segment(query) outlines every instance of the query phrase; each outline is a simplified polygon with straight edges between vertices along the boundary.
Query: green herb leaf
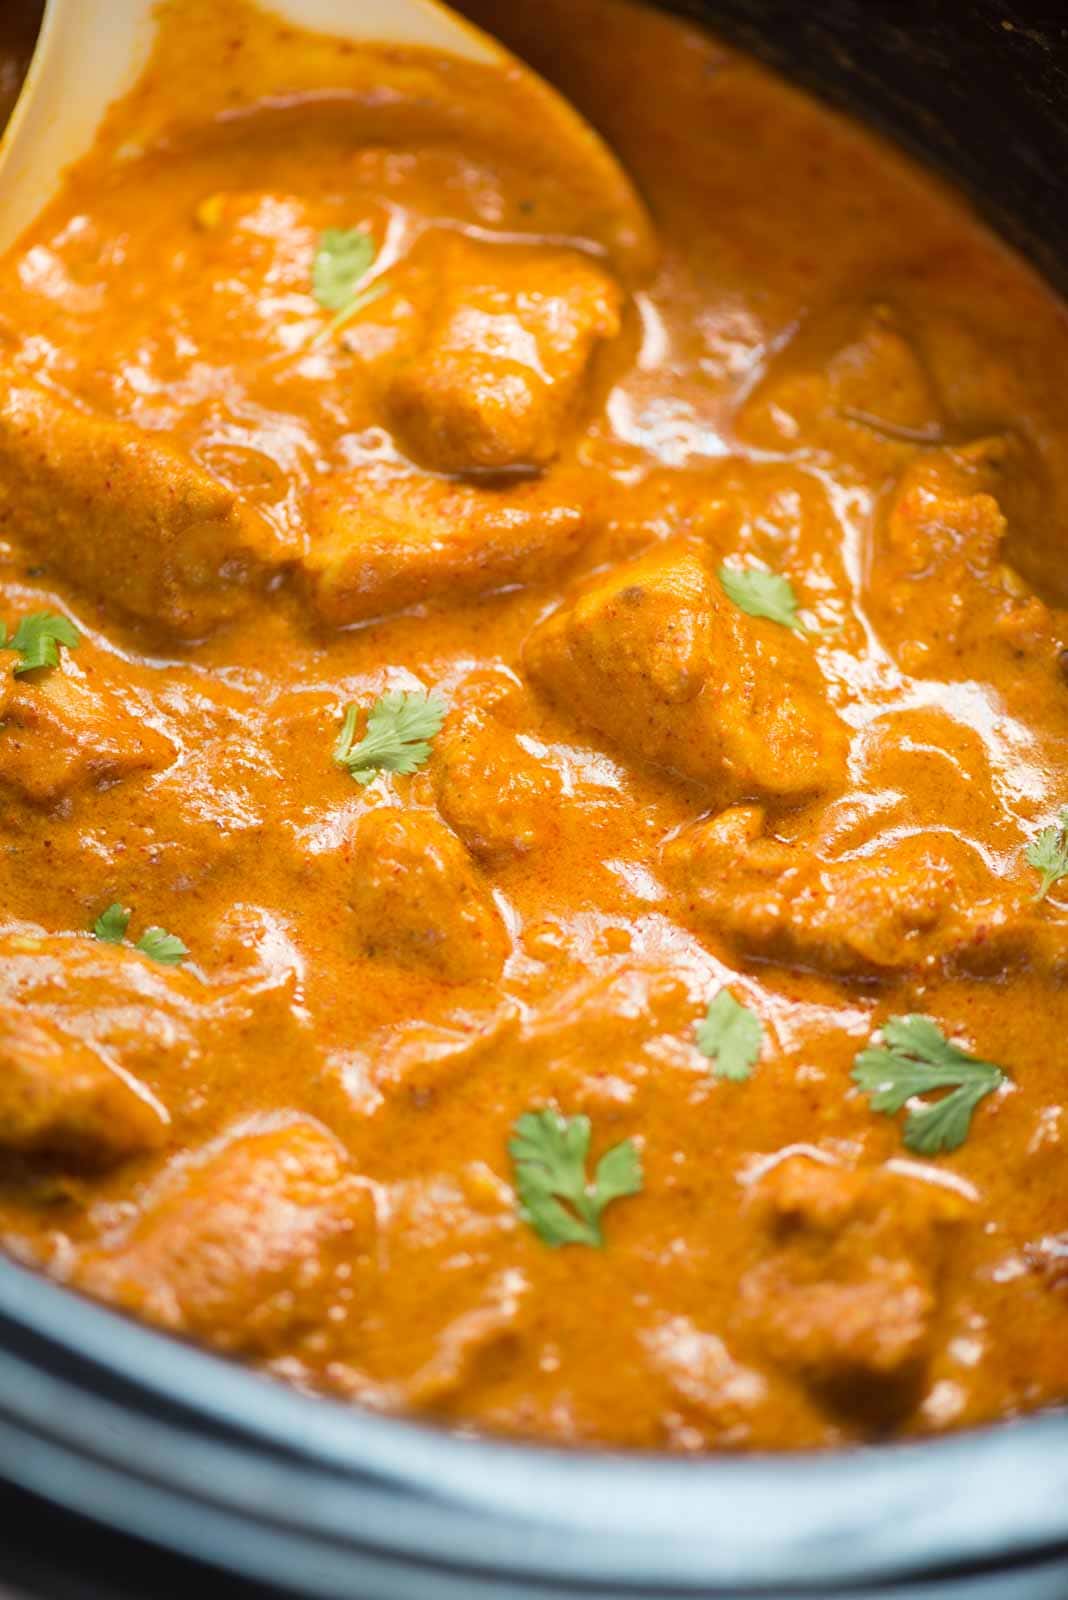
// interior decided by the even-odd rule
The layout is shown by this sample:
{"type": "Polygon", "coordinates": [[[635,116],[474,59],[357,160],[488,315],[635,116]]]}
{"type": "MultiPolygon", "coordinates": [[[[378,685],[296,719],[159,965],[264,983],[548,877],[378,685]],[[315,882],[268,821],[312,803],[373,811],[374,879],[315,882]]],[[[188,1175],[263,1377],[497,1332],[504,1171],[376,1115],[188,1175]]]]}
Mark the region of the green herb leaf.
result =
{"type": "Polygon", "coordinates": [[[361,290],[359,286],[375,260],[377,249],[372,234],[356,226],[348,230],[328,229],[322,233],[313,262],[312,278],[313,292],[320,305],[337,313],[313,341],[318,345],[328,341],[355,315],[385,292],[385,284],[375,283],[361,290]]]}
{"type": "Polygon", "coordinates": [[[634,1140],[627,1139],[606,1152],[598,1163],[592,1185],[587,1179],[586,1166],[590,1140],[590,1121],[583,1115],[566,1118],[550,1108],[525,1113],[517,1119],[509,1145],[522,1217],[551,1248],[574,1243],[600,1249],[604,1242],[601,1221],[604,1210],[615,1200],[642,1192],[643,1180],[640,1154],[634,1140]]]}
{"type": "Polygon", "coordinates": [[[135,945],[135,949],[149,958],[163,965],[177,965],[189,955],[188,949],[180,939],[161,928],[153,926],[147,929],[135,945]]]}
{"type": "Polygon", "coordinates": [[[792,629],[801,629],[798,614],[798,603],[792,584],[788,579],[760,568],[751,567],[743,570],[722,563],[718,570],[720,584],[730,600],[748,615],[773,621],[792,629]]]}
{"type": "Polygon", "coordinates": [[[349,229],[328,228],[322,233],[313,261],[312,278],[313,292],[320,305],[335,312],[346,309],[354,296],[359,284],[373,263],[377,252],[373,236],[362,228],[354,227],[349,229]]]}
{"type": "Polygon", "coordinates": [[[936,1102],[918,1107],[909,1114],[904,1127],[905,1147],[918,1154],[931,1155],[958,1148],[969,1134],[972,1117],[981,1100],[1004,1084],[1007,1075],[997,1065],[977,1058],[946,1038],[936,1023],[926,1016],[916,1014],[889,1019],[883,1026],[883,1047],[864,1049],[855,1059],[852,1078],[869,1098],[872,1110],[892,1115],[900,1111],[909,1099],[943,1089],[953,1090],[936,1102]]]}
{"type": "MultiPolygon", "coordinates": [[[[134,947],[138,951],[153,960],[165,965],[177,965],[190,954],[182,941],[161,928],[153,926],[145,931],[134,947]]],[[[114,902],[105,909],[95,921],[91,930],[97,939],[113,945],[120,945],[124,942],[131,917],[130,911],[118,902],[114,902]]]]}
{"type": "Polygon", "coordinates": [[[120,945],[124,940],[130,919],[131,912],[116,901],[108,906],[95,921],[92,927],[92,931],[97,939],[110,944],[120,945]]]}
{"type": "Polygon", "coordinates": [[[696,1025],[696,1045],[712,1062],[715,1076],[739,1082],[749,1079],[759,1057],[763,1042],[763,1025],[754,1012],[736,1000],[726,987],[719,991],[708,1006],[705,1018],[696,1025]]]}
{"type": "Polygon", "coordinates": [[[14,669],[15,676],[43,668],[52,668],[59,664],[58,644],[74,650],[81,642],[80,632],[66,616],[41,611],[23,618],[18,625],[14,634],[8,638],[5,626],[0,633],[0,647],[21,653],[22,659],[14,669]]]}
{"type": "Polygon", "coordinates": [[[1026,849],[1025,857],[1029,865],[1041,874],[1041,883],[1035,898],[1036,903],[1042,901],[1053,886],[1068,874],[1068,807],[1063,807],[1060,813],[1058,822],[1044,829],[1026,849]]]}
{"type": "Polygon", "coordinates": [[[440,729],[446,712],[445,703],[436,694],[422,690],[386,692],[376,701],[369,714],[363,738],[353,746],[357,714],[356,705],[347,708],[333,756],[335,762],[346,769],[359,784],[367,785],[380,770],[405,774],[413,772],[426,762],[430,754],[430,741],[440,729]]]}

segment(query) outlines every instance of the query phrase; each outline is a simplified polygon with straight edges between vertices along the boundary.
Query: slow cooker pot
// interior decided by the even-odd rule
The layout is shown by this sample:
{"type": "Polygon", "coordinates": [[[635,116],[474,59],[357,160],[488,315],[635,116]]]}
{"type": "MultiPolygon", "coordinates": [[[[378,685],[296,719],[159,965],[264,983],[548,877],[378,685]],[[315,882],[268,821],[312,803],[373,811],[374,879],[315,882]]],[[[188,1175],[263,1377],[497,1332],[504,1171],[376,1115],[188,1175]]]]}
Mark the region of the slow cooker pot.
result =
{"type": "MultiPolygon", "coordinates": [[[[577,1453],[455,1437],[419,1423],[383,1419],[299,1395],[86,1304],[8,1262],[0,1262],[0,1586],[55,1600],[124,1600],[181,1593],[306,1596],[318,1600],[533,1600],[537,1597],[855,1596],[890,1595],[919,1600],[1063,1600],[1068,1594],[1068,1414],[1051,1414],[929,1442],[857,1449],[838,1454],[693,1460],[577,1453]]],[[[1063,1],[1006,5],[992,0],[815,0],[677,0],[682,9],[878,127],[962,186],[993,224],[1063,289],[1068,289],[1068,12],[1063,1]]]]}

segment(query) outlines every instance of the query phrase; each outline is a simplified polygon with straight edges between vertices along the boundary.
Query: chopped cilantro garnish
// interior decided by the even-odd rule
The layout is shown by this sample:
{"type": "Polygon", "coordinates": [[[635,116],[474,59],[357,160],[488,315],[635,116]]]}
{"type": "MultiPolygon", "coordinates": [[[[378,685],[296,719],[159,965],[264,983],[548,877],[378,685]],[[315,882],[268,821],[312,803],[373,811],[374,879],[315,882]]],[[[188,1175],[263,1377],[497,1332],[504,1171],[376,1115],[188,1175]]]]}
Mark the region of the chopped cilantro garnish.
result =
{"type": "Polygon", "coordinates": [[[888,1019],[882,1028],[883,1047],[865,1049],[856,1056],[852,1078],[869,1098],[872,1110],[890,1115],[898,1113],[910,1099],[947,1088],[953,1091],[932,1103],[922,1105],[911,1111],[904,1126],[905,1147],[918,1154],[931,1155],[958,1148],[969,1134],[972,1116],[982,1099],[1000,1087],[1007,1079],[1000,1067],[975,1057],[947,1039],[933,1019],[916,1014],[888,1019]]]}
{"type": "Polygon", "coordinates": [[[346,308],[374,260],[377,252],[372,235],[362,228],[354,227],[349,229],[328,228],[321,235],[313,263],[313,291],[318,302],[327,309],[338,311],[346,308]]]}
{"type": "Polygon", "coordinates": [[[112,944],[121,944],[124,940],[131,916],[130,911],[122,906],[118,901],[108,906],[93,923],[92,931],[97,939],[112,944]]]}
{"type": "Polygon", "coordinates": [[[788,579],[760,568],[737,569],[722,563],[718,570],[719,581],[729,599],[748,615],[773,621],[792,629],[799,629],[798,602],[792,585],[788,579]]]}
{"type": "Polygon", "coordinates": [[[153,926],[147,929],[135,945],[135,949],[158,963],[166,965],[176,965],[185,959],[189,953],[187,948],[178,937],[167,932],[162,928],[153,926]]]}
{"type": "Polygon", "coordinates": [[[327,228],[322,234],[313,260],[312,285],[314,296],[324,308],[334,311],[335,315],[318,336],[317,343],[328,340],[357,313],[383,292],[383,286],[375,284],[361,290],[360,286],[376,257],[377,247],[371,234],[362,228],[356,227],[348,229],[327,228]]]}
{"type": "MultiPolygon", "coordinates": [[[[134,946],[138,952],[162,965],[176,965],[185,959],[190,952],[180,939],[159,927],[151,926],[144,932],[134,946]]],[[[124,943],[131,916],[131,912],[117,901],[106,908],[94,922],[91,930],[97,939],[118,946],[124,943]]]]}
{"type": "Polygon", "coordinates": [[[1042,901],[1055,884],[1068,875],[1068,806],[1060,811],[1058,822],[1044,829],[1026,849],[1025,857],[1029,865],[1041,874],[1041,881],[1035,900],[1042,901]]]}
{"type": "Polygon", "coordinates": [[[759,1057],[763,1041],[763,1028],[760,1020],[754,1012],[736,1000],[729,990],[722,988],[708,1005],[706,1015],[696,1026],[696,1042],[700,1051],[712,1061],[715,1076],[739,1082],[749,1078],[759,1057]]]}
{"type": "Polygon", "coordinates": [[[535,1231],[541,1240],[552,1247],[575,1243],[601,1249],[604,1242],[601,1220],[606,1207],[617,1199],[641,1193],[643,1183],[641,1160],[637,1145],[630,1138],[609,1149],[598,1162],[592,1184],[587,1180],[586,1167],[591,1132],[589,1119],[582,1115],[566,1118],[550,1108],[525,1113],[517,1120],[509,1146],[521,1216],[535,1231]]]}
{"type": "Polygon", "coordinates": [[[390,691],[380,696],[371,709],[363,738],[353,745],[358,711],[354,704],[347,708],[333,757],[359,784],[366,785],[381,771],[409,774],[424,764],[430,755],[429,742],[439,731],[445,715],[445,704],[436,694],[422,690],[390,691]]]}
{"type": "Polygon", "coordinates": [[[23,659],[13,668],[16,676],[44,668],[52,668],[59,664],[59,644],[74,650],[81,642],[81,633],[66,616],[45,612],[30,614],[20,621],[13,636],[8,636],[6,625],[0,622],[0,648],[19,653],[23,659]]]}

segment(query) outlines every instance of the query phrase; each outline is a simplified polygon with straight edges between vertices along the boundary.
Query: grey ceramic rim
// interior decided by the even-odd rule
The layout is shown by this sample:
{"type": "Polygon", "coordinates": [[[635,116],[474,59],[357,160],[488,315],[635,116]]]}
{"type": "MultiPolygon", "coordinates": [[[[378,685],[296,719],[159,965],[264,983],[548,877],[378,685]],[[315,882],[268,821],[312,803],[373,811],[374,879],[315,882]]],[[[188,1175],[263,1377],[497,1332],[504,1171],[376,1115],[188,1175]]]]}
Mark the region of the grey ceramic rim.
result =
{"type": "Polygon", "coordinates": [[[459,1437],[422,1425],[371,1416],[332,1402],[303,1397],[238,1367],[161,1337],[7,1263],[0,1266],[0,1457],[5,1475],[22,1487],[172,1550],[325,1596],[362,1596],[425,1600],[431,1571],[434,1600],[537,1594],[688,1595],[788,1587],[823,1592],[1045,1557],[1068,1544],[1068,1417],[1053,1415],[928,1442],[824,1454],[679,1460],[606,1453],[576,1453],[459,1437]]]}

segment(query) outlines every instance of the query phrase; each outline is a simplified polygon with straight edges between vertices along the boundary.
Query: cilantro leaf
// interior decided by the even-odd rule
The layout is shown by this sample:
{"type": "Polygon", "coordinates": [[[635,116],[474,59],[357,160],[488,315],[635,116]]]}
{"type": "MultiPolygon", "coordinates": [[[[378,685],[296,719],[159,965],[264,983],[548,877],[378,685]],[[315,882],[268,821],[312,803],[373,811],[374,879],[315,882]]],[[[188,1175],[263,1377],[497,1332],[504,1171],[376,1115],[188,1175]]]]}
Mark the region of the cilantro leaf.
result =
{"type": "Polygon", "coordinates": [[[97,939],[110,944],[120,945],[124,940],[130,919],[131,913],[118,902],[114,902],[103,911],[93,924],[92,931],[97,939]]]}
{"type": "Polygon", "coordinates": [[[313,292],[320,305],[335,312],[347,308],[359,284],[371,266],[377,253],[375,242],[371,234],[362,228],[354,227],[349,229],[328,228],[321,235],[313,261],[312,276],[313,292]]]}
{"type": "Polygon", "coordinates": [[[66,616],[45,612],[30,614],[20,621],[14,634],[8,637],[6,626],[0,628],[0,647],[20,653],[23,659],[14,667],[14,674],[19,675],[40,669],[54,667],[59,664],[58,644],[74,650],[81,642],[81,633],[66,616]]]}
{"type": "Polygon", "coordinates": [[[327,341],[358,312],[384,292],[384,284],[372,284],[363,290],[359,287],[376,258],[377,249],[373,236],[361,227],[347,229],[328,228],[321,234],[312,265],[312,286],[314,295],[321,306],[335,312],[335,316],[316,338],[316,344],[327,341]]]}
{"type": "Polygon", "coordinates": [[[718,568],[719,581],[728,598],[749,616],[771,620],[789,628],[800,630],[801,625],[798,618],[798,602],[792,584],[788,579],[763,569],[752,567],[744,569],[733,568],[725,563],[718,568]]]}
{"type": "Polygon", "coordinates": [[[947,1039],[932,1018],[914,1014],[890,1019],[883,1026],[883,1047],[863,1049],[856,1057],[851,1079],[868,1095],[872,1110],[891,1115],[900,1111],[911,1098],[947,1088],[953,1091],[934,1102],[911,1110],[904,1127],[904,1145],[915,1153],[929,1155],[958,1148],[969,1134],[972,1116],[981,1100],[1004,1084],[1007,1075],[997,1065],[977,1058],[947,1039]]]}
{"type": "MultiPolygon", "coordinates": [[[[177,965],[189,955],[188,950],[180,939],[153,925],[145,931],[134,947],[138,951],[153,960],[165,965],[177,965]]],[[[124,943],[131,916],[131,912],[117,901],[106,908],[94,922],[91,931],[98,940],[114,945],[120,945],[124,943]]]]}
{"type": "Polygon", "coordinates": [[[154,961],[164,965],[177,965],[189,955],[188,949],[180,939],[161,928],[153,926],[145,931],[134,947],[138,951],[154,961]]]}
{"type": "Polygon", "coordinates": [[[604,1210],[615,1200],[642,1192],[643,1180],[640,1152],[631,1138],[609,1149],[598,1162],[592,1186],[587,1178],[586,1168],[591,1132],[589,1119],[582,1115],[566,1118],[550,1108],[525,1113],[516,1121],[508,1148],[514,1170],[520,1215],[550,1248],[573,1243],[601,1249],[604,1243],[601,1221],[604,1210]]]}
{"type": "Polygon", "coordinates": [[[763,1041],[763,1026],[756,1014],[735,999],[728,989],[722,988],[708,1005],[706,1016],[696,1026],[696,1042],[699,1050],[712,1061],[714,1076],[738,1082],[748,1080],[759,1057],[763,1041]]]}
{"type": "Polygon", "coordinates": [[[1041,883],[1035,898],[1036,903],[1042,901],[1056,883],[1068,875],[1068,806],[1060,811],[1058,822],[1044,829],[1026,849],[1025,860],[1041,874],[1041,883]]]}
{"type": "Polygon", "coordinates": [[[349,705],[333,754],[334,763],[345,768],[358,784],[367,785],[380,770],[408,774],[423,765],[430,756],[430,742],[440,729],[446,712],[445,703],[436,694],[422,690],[390,691],[380,696],[371,709],[363,738],[353,745],[358,707],[349,705]]]}

